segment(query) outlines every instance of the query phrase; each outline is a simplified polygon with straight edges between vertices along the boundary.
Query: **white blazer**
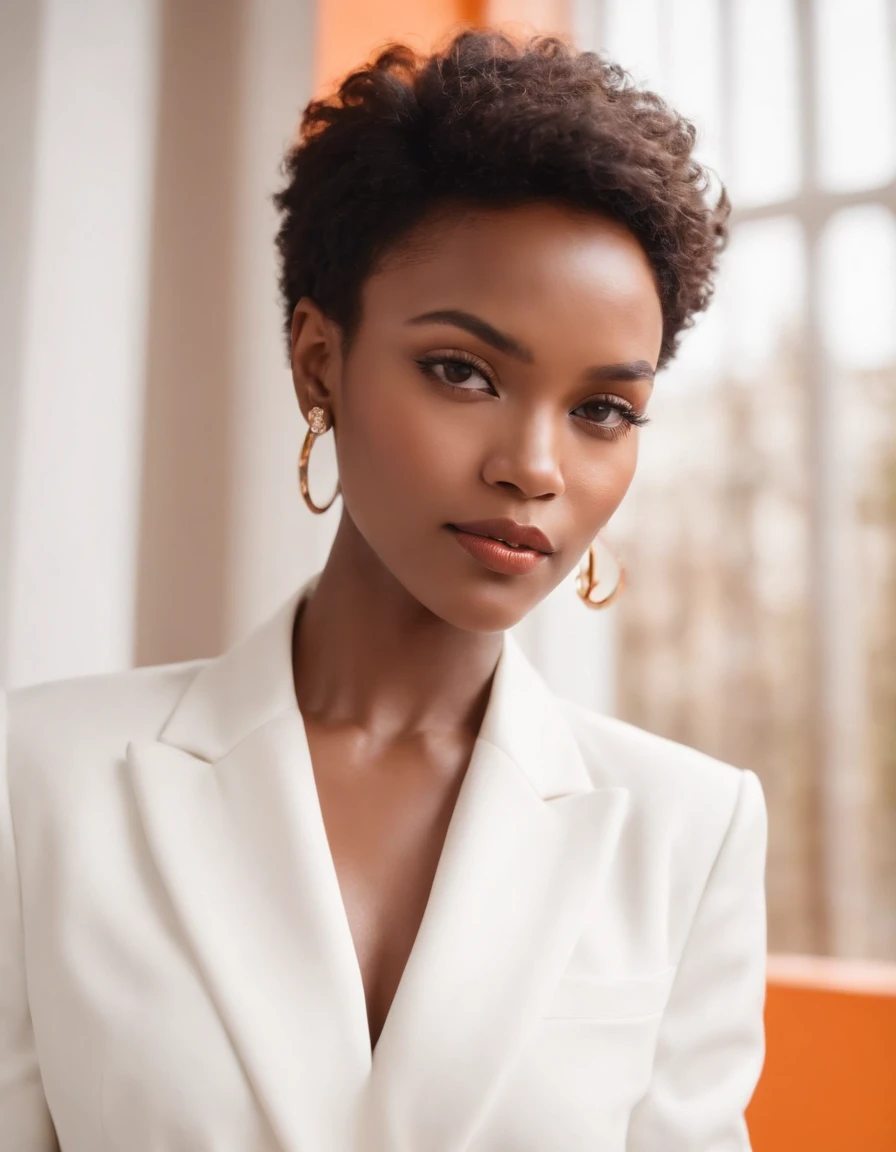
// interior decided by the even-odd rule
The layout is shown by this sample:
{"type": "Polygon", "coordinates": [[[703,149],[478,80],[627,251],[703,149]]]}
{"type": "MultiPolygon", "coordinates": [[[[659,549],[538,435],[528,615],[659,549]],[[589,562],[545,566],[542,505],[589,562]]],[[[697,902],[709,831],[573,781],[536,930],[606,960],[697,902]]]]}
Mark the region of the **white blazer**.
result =
{"type": "Polygon", "coordinates": [[[292,678],[290,639],[296,608],[309,583],[241,644],[217,658],[47,683],[0,696],[0,732],[6,727],[6,771],[0,773],[0,1147],[3,1151],[130,1152],[742,1152],[750,1147],[743,1115],[764,1059],[766,808],[757,775],[555,698],[507,635],[488,708],[459,796],[422,924],[373,1058],[360,973],[326,836],[292,678]]]}

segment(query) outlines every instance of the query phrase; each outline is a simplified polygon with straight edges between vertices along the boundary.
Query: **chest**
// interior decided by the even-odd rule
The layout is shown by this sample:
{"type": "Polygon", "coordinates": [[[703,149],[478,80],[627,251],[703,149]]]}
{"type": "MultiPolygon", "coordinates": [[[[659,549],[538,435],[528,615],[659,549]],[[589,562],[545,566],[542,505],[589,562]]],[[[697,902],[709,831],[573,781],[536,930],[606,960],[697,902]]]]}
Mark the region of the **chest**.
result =
{"type": "Polygon", "coordinates": [[[427,745],[418,740],[376,747],[350,734],[309,723],[308,738],[321,813],[364,988],[371,1045],[374,1049],[400,982],[426,908],[446,836],[473,745],[459,738],[427,745]]]}
{"type": "Polygon", "coordinates": [[[43,1080],[64,1147],[78,1150],[164,1147],[173,1151],[321,1148],[339,1150],[437,1147],[457,1151],[623,1148],[626,1112],[646,1088],[667,984],[659,981],[668,921],[666,862],[612,789],[544,804],[504,755],[485,742],[467,769],[463,756],[425,761],[392,753],[372,762],[312,739],[319,788],[300,744],[272,723],[244,740],[228,760],[210,767],[158,748],[130,765],[140,804],[111,790],[62,809],[49,870],[46,843],[21,835],[23,898],[34,954],[29,990],[43,1080]],[[371,1063],[364,1008],[375,1042],[411,942],[411,966],[371,1063]],[[73,879],[90,902],[76,904],[77,919],[57,913],[73,879]],[[438,851],[448,821],[456,817],[445,851],[438,851]],[[364,1104],[363,1137],[350,1134],[364,1104]],[[425,905],[423,932],[410,940],[425,905]],[[436,891],[426,905],[437,862],[436,891]],[[398,929],[411,925],[401,948],[398,929]],[[358,942],[357,966],[348,928],[358,942]]]}

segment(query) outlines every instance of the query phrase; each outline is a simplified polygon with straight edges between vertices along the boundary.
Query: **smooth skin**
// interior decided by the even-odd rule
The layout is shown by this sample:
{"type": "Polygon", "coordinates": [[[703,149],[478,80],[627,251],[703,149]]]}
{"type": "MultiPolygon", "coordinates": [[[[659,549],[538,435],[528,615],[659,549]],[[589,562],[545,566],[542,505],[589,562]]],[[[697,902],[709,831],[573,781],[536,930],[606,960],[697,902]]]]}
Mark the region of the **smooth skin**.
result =
{"type": "Polygon", "coordinates": [[[638,431],[620,412],[646,413],[664,328],[655,277],[635,235],[610,218],[547,204],[532,203],[512,208],[443,208],[390,253],[363,285],[361,325],[347,359],[340,354],[340,329],[306,296],[294,308],[290,364],[303,417],[316,405],[324,409],[334,432],[343,505],[335,541],[315,591],[297,618],[292,642],[296,698],[305,721],[323,817],[364,985],[372,1050],[379,1038],[422,918],[459,790],[484,715],[505,629],[517,623],[572,570],[621,502],[636,470],[638,431]],[[498,517],[536,526],[548,535],[554,551],[530,573],[510,576],[490,571],[460,547],[448,525],[498,517]],[[503,340],[457,312],[490,325],[503,340]]]}

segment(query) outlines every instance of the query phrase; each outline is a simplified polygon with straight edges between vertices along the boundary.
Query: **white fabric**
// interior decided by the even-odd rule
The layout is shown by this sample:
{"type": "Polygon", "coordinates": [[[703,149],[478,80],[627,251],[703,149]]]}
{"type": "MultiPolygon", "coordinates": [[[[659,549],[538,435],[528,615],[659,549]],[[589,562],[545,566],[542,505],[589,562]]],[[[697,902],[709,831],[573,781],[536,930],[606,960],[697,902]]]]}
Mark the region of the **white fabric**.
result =
{"type": "Polygon", "coordinates": [[[105,1152],[686,1152],[744,1152],[750,1147],[743,1115],[764,1057],[766,808],[757,776],[554,697],[507,635],[486,716],[455,808],[424,920],[372,1059],[361,978],[326,836],[292,681],[290,639],[301,588],[265,624],[222,657],[44,684],[8,694],[6,773],[0,773],[0,1142],[3,1151],[105,1152]]]}

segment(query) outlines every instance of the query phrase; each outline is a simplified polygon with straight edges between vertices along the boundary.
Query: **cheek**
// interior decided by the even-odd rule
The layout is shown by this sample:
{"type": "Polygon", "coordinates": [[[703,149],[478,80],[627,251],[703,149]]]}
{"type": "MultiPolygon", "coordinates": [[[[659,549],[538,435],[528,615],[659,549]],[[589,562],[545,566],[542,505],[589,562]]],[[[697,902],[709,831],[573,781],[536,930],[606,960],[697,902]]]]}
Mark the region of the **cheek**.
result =
{"type": "Polygon", "coordinates": [[[415,494],[456,490],[459,480],[477,466],[478,452],[474,421],[470,419],[472,404],[437,404],[425,380],[417,381],[406,370],[383,383],[375,380],[356,382],[347,390],[339,441],[339,468],[350,499],[354,494],[363,498],[370,490],[401,489],[403,500],[413,502],[415,494]]]}
{"type": "Polygon", "coordinates": [[[618,459],[614,460],[615,465],[607,482],[617,504],[623,499],[633,479],[636,469],[638,456],[639,432],[637,428],[632,428],[624,439],[617,443],[618,453],[618,459]]]}
{"type": "Polygon", "coordinates": [[[566,496],[572,508],[576,526],[580,527],[583,538],[590,540],[601,529],[614,513],[628,491],[636,470],[638,451],[638,429],[632,429],[624,438],[602,444],[592,450],[592,445],[577,453],[566,474],[566,496]]]}
{"type": "Polygon", "coordinates": [[[587,497],[603,502],[612,499],[621,499],[633,479],[637,463],[638,447],[638,429],[631,429],[625,436],[614,441],[598,442],[597,447],[587,444],[579,450],[575,462],[571,463],[567,478],[567,491],[577,490],[587,497]]]}

